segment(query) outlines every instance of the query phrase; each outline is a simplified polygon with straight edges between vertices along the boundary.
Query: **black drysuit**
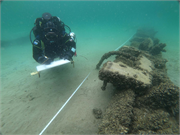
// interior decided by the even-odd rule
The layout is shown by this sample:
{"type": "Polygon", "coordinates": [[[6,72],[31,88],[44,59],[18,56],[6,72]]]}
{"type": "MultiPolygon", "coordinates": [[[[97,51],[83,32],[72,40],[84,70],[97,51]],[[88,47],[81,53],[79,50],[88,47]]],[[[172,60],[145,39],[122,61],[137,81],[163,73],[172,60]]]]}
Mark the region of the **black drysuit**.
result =
{"type": "Polygon", "coordinates": [[[39,59],[40,57],[45,56],[53,60],[58,57],[61,58],[63,58],[68,55],[70,59],[71,57],[71,60],[74,54],[75,54],[76,44],[74,40],[67,34],[63,35],[65,36],[60,36],[56,41],[52,42],[48,41],[45,37],[41,40],[36,39],[33,43],[33,57],[38,63],[42,64],[41,60],[40,62],[39,59]]]}

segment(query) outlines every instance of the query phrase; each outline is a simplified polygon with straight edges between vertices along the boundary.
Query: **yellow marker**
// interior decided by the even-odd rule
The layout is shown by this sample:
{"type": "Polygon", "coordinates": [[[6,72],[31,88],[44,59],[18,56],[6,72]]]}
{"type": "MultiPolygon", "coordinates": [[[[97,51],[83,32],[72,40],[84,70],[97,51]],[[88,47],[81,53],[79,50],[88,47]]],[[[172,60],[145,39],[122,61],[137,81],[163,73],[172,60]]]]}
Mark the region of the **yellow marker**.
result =
{"type": "Polygon", "coordinates": [[[40,78],[40,72],[36,71],[37,72],[32,72],[31,75],[36,75],[37,73],[40,78]]]}
{"type": "Polygon", "coordinates": [[[39,23],[40,28],[42,23],[40,20],[39,23]]]}

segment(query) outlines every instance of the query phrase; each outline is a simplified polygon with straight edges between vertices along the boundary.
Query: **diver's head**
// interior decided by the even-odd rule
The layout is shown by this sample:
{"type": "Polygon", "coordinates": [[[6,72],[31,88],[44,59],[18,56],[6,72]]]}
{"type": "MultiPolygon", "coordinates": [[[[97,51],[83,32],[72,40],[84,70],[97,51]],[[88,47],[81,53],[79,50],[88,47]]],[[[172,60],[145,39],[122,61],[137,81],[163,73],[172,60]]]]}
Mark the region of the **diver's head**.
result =
{"type": "Polygon", "coordinates": [[[42,19],[45,21],[47,21],[51,19],[52,18],[51,14],[46,12],[47,13],[43,13],[42,15],[42,19]]]}
{"type": "Polygon", "coordinates": [[[59,35],[59,31],[57,30],[57,26],[50,20],[47,22],[46,23],[44,26],[44,27],[43,31],[46,39],[50,41],[56,41],[58,39],[59,35]]]}

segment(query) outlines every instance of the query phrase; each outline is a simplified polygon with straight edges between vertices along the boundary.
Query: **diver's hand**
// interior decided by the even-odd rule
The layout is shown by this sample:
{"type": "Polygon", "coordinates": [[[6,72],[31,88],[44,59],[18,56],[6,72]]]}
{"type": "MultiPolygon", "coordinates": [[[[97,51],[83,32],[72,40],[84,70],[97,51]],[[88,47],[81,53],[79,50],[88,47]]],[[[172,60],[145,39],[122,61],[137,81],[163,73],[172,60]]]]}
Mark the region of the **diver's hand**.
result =
{"type": "Polygon", "coordinates": [[[38,61],[40,64],[44,64],[49,65],[53,60],[52,59],[45,56],[40,56],[38,59],[38,61]]]}
{"type": "Polygon", "coordinates": [[[70,55],[66,55],[62,58],[65,60],[68,59],[66,60],[73,61],[72,57],[68,56],[70,55]]]}

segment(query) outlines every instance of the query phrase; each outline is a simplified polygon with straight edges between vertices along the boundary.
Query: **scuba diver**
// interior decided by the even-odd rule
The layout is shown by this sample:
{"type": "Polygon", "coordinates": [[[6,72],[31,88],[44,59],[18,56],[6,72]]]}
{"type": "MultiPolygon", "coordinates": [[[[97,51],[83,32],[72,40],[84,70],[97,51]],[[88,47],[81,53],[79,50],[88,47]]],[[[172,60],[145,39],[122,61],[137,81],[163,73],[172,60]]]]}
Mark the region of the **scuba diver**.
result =
{"type": "Polygon", "coordinates": [[[71,29],[61,21],[59,17],[53,16],[52,17],[50,13],[44,13],[43,15],[42,13],[42,18],[37,18],[34,23],[35,25],[32,29],[30,33],[30,39],[33,46],[33,57],[38,63],[47,65],[51,63],[55,58],[66,59],[70,61],[73,61],[72,57],[74,56],[72,55],[76,55],[76,50],[75,33],[70,31],[72,30],[71,29]],[[32,31],[33,31],[35,38],[35,39],[32,43],[31,36],[32,31]],[[70,30],[69,31],[67,34],[66,29],[70,30]]]}

